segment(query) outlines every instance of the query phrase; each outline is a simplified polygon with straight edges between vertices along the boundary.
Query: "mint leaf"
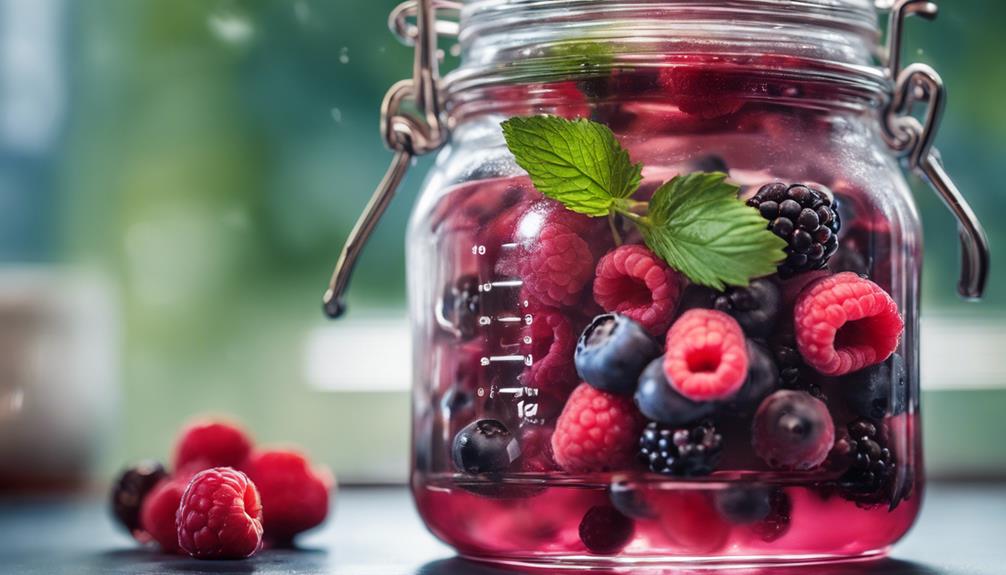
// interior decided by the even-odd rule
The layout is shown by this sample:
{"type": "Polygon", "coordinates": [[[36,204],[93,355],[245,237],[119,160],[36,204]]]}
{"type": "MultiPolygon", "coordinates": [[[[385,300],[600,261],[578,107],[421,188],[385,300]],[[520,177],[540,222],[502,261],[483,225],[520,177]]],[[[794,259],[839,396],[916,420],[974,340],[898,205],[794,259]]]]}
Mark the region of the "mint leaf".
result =
{"type": "Polygon", "coordinates": [[[614,200],[629,197],[637,190],[641,180],[641,164],[633,164],[626,150],[618,143],[610,129],[601,124],[582,119],[573,121],[551,116],[513,117],[502,123],[504,137],[519,166],[528,172],[535,187],[544,195],[560,202],[572,211],[594,217],[607,216],[611,210],[614,200]]]}
{"type": "Polygon", "coordinates": [[[650,202],[648,215],[640,226],[647,246],[693,282],[720,290],[728,285],[747,286],[750,279],[775,273],[776,265],[784,258],[785,242],[767,229],[766,221],[757,210],[737,199],[738,187],[725,182],[726,175],[721,173],[693,173],[673,178],[656,190],[650,202]]]}
{"type": "Polygon", "coordinates": [[[584,38],[569,40],[555,44],[546,49],[546,58],[542,65],[547,66],[550,73],[562,78],[568,78],[590,76],[597,76],[610,74],[615,60],[615,49],[611,43],[599,41],[595,39],[584,38]]]}

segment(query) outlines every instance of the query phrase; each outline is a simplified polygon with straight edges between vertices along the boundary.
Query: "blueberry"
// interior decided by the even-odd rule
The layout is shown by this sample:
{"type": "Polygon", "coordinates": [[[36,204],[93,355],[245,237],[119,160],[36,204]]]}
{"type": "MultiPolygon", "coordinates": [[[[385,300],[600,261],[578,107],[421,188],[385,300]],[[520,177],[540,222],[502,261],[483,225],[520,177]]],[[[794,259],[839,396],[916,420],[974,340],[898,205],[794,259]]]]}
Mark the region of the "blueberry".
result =
{"type": "Polygon", "coordinates": [[[753,425],[753,445],[757,454],[772,467],[788,469],[805,470],[815,468],[825,460],[834,443],[835,437],[834,424],[826,405],[806,392],[787,390],[780,390],[763,399],[755,415],[753,425]]]}
{"type": "Polygon", "coordinates": [[[657,518],[657,513],[648,504],[640,488],[626,481],[614,481],[611,485],[609,491],[610,499],[613,506],[620,512],[628,517],[638,519],[653,519],[657,518]]]}
{"type": "Polygon", "coordinates": [[[713,154],[708,154],[694,159],[689,163],[691,171],[704,172],[709,173],[714,172],[729,173],[729,168],[725,160],[720,156],[713,154]]]}
{"type": "Polygon", "coordinates": [[[596,554],[614,554],[626,546],[631,539],[635,531],[634,521],[620,512],[612,506],[604,505],[591,507],[584,516],[579,526],[579,535],[582,542],[589,551],[596,554]]]}
{"type": "Polygon", "coordinates": [[[715,493],[715,504],[717,509],[724,518],[735,524],[751,524],[765,519],[771,511],[771,500],[772,490],[766,486],[754,486],[732,487],[715,493]]]}
{"type": "Polygon", "coordinates": [[[759,403],[762,399],[777,389],[780,383],[779,371],[771,354],[761,344],[748,340],[747,344],[748,360],[748,375],[746,381],[734,396],[730,399],[728,404],[730,408],[740,413],[750,413],[759,403]]]}
{"type": "Polygon", "coordinates": [[[625,316],[617,314],[605,314],[596,317],[584,331],[578,342],[575,353],[575,366],[580,377],[591,386],[605,392],[626,395],[632,394],[635,390],[640,374],[649,362],[660,353],[659,345],[645,330],[641,325],[625,316]]]}
{"type": "Polygon", "coordinates": [[[776,325],[782,306],[782,298],[778,285],[771,280],[762,278],[752,281],[748,287],[741,287],[729,288],[724,292],[716,297],[713,307],[718,310],[729,314],[736,319],[743,329],[746,335],[753,338],[762,338],[768,336],[776,325]]]}
{"type": "Polygon", "coordinates": [[[668,425],[681,425],[699,420],[709,415],[715,410],[716,406],[715,402],[695,402],[678,393],[668,382],[663,367],[664,359],[662,355],[651,362],[640,376],[638,389],[635,394],[635,402],[641,413],[649,419],[668,425]]]}
{"type": "Polygon", "coordinates": [[[467,473],[496,473],[504,471],[520,454],[519,444],[504,424],[497,420],[484,419],[476,421],[461,429],[454,438],[452,449],[452,460],[457,470],[467,473]]]}
{"type": "Polygon", "coordinates": [[[904,413],[906,409],[907,381],[907,373],[904,358],[899,354],[894,354],[886,361],[851,374],[842,381],[840,387],[848,406],[857,416],[879,421],[889,414],[893,416],[904,413]]]}

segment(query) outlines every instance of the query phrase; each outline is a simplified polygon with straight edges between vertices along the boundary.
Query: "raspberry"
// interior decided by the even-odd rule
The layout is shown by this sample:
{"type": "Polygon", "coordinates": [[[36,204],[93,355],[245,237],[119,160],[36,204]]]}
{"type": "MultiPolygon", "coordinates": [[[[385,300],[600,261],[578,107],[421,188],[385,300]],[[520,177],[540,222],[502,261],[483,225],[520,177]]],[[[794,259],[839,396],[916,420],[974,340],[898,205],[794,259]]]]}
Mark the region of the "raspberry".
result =
{"type": "Polygon", "coordinates": [[[213,467],[239,466],[250,453],[252,444],[247,434],[235,424],[224,421],[200,420],[192,423],[184,428],[176,443],[174,458],[174,467],[176,471],[185,468],[196,471],[213,467]]]}
{"type": "Polygon", "coordinates": [[[897,348],[904,324],[893,299],[878,285],[851,272],[843,272],[822,279],[804,289],[798,298],[794,310],[794,322],[797,346],[806,363],[823,375],[840,376],[885,361],[897,348]]]}
{"type": "Polygon", "coordinates": [[[725,313],[713,310],[693,309],[684,313],[675,323],[667,334],[664,370],[670,384],[686,398],[696,401],[724,399],[733,395],[742,387],[747,375],[749,362],[744,335],[737,321],[725,313]]]}
{"type": "Polygon", "coordinates": [[[518,272],[524,283],[524,288],[530,295],[544,304],[558,307],[575,305],[579,301],[581,293],[590,280],[593,270],[594,257],[589,243],[581,235],[585,228],[576,218],[587,219],[562,208],[548,212],[536,206],[519,221],[516,234],[519,238],[524,238],[521,257],[517,260],[518,272]]]}
{"type": "Polygon", "coordinates": [[[189,483],[181,498],[176,517],[177,537],[180,548],[197,559],[235,559],[249,557],[261,549],[263,532],[262,519],[262,507],[258,491],[255,486],[244,473],[228,467],[215,467],[196,474],[189,483]]]}
{"type": "Polygon", "coordinates": [[[330,471],[324,468],[313,468],[305,456],[295,451],[277,449],[254,452],[243,467],[259,492],[262,503],[264,536],[271,541],[287,543],[296,535],[320,524],[325,520],[329,509],[329,493],[334,485],[334,479],[330,471]]]}
{"type": "Polygon", "coordinates": [[[599,505],[589,509],[582,519],[578,529],[580,538],[585,547],[593,554],[612,554],[616,553],[626,546],[633,537],[635,529],[634,521],[612,506],[608,505],[599,505]]]}
{"type": "Polygon", "coordinates": [[[744,101],[739,95],[743,88],[743,81],[736,76],[700,64],[696,65],[674,66],[661,69],[658,84],[668,92],[667,99],[684,113],[704,119],[711,119],[735,113],[743,106],[744,101]]]}
{"type": "Polygon", "coordinates": [[[555,461],[563,469],[569,472],[582,472],[616,470],[629,467],[634,459],[638,437],[644,422],[633,404],[632,399],[603,392],[583,383],[573,391],[557,421],[552,438],[552,444],[555,461]]]}
{"type": "Polygon", "coordinates": [[[648,332],[656,337],[662,336],[670,325],[682,291],[681,277],[663,261],[642,245],[623,245],[603,256],[597,266],[593,289],[594,298],[606,311],[620,313],[640,323],[648,332]]]}
{"type": "Polygon", "coordinates": [[[577,384],[578,380],[573,360],[577,342],[577,335],[567,316],[554,308],[538,306],[530,313],[533,321],[522,329],[522,353],[532,355],[533,361],[527,375],[527,384],[538,389],[539,393],[556,400],[559,405],[577,384]]]}
{"type": "Polygon", "coordinates": [[[554,430],[550,427],[534,425],[529,425],[520,429],[520,448],[521,452],[520,461],[522,472],[543,473],[557,470],[552,451],[551,440],[554,430]]]}
{"type": "Polygon", "coordinates": [[[140,512],[140,524],[143,530],[167,553],[177,553],[179,549],[177,532],[175,520],[181,498],[188,482],[188,476],[176,476],[163,479],[147,494],[143,501],[140,512]]]}

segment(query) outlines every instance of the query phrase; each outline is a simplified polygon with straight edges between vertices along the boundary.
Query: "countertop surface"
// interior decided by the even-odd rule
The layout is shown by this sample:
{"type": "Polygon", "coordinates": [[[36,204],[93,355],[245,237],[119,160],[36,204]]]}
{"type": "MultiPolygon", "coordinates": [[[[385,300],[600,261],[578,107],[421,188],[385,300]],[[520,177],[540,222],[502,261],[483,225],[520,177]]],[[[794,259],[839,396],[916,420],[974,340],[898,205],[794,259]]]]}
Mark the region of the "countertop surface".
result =
{"type": "MultiPolygon", "coordinates": [[[[9,574],[217,574],[221,573],[363,575],[505,575],[519,572],[453,559],[451,550],[433,538],[423,527],[404,488],[346,488],[339,493],[335,517],[324,528],[305,537],[299,550],[267,550],[246,561],[205,561],[162,555],[149,548],[139,548],[112,526],[103,500],[91,499],[0,497],[0,573],[9,574]]],[[[735,570],[728,572],[749,575],[778,572],[787,575],[1001,575],[1006,573],[1006,484],[988,485],[935,484],[930,487],[920,520],[909,535],[895,547],[891,559],[840,565],[735,570]]],[[[696,571],[686,569],[673,572],[683,574],[696,571]]]]}

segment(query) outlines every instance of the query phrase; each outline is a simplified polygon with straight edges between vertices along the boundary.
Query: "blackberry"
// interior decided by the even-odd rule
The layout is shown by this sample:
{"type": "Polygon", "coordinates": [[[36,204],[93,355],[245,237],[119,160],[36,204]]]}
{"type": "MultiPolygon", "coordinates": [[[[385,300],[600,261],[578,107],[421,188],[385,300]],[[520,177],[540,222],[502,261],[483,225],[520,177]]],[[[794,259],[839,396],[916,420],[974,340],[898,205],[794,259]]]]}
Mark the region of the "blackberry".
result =
{"type": "Polygon", "coordinates": [[[788,185],[781,183],[772,183],[764,186],[751,198],[747,201],[747,205],[757,208],[763,217],[769,221],[768,228],[789,243],[785,250],[787,257],[778,267],[780,277],[787,278],[802,272],[825,268],[830,257],[838,250],[838,235],[841,225],[836,202],[826,194],[801,184],[788,185]]]}
{"type": "Polygon", "coordinates": [[[827,398],[819,385],[809,380],[813,376],[812,371],[808,369],[794,342],[791,334],[783,334],[772,342],[771,347],[779,372],[781,388],[799,391],[804,391],[819,400],[827,402],[827,398]]]}
{"type": "Polygon", "coordinates": [[[762,338],[768,336],[775,326],[782,308],[782,299],[780,290],[776,283],[769,279],[757,279],[750,282],[748,287],[729,287],[723,292],[718,294],[713,301],[713,308],[726,313],[734,317],[743,329],[746,335],[752,338],[762,338]]]}
{"type": "Polygon", "coordinates": [[[122,471],[120,475],[113,485],[111,496],[112,512],[119,523],[135,536],[141,532],[140,519],[140,509],[144,498],[160,480],[167,477],[167,473],[160,463],[152,461],[144,461],[122,471]]]}
{"type": "Polygon", "coordinates": [[[667,475],[686,476],[694,476],[707,475],[712,472],[719,458],[722,446],[722,437],[711,423],[704,422],[692,427],[682,428],[675,428],[663,425],[652,421],[645,428],[640,438],[639,447],[639,460],[646,465],[651,471],[667,475]]]}
{"type": "Polygon", "coordinates": [[[847,432],[836,441],[832,455],[834,464],[846,470],[837,481],[838,491],[843,498],[856,502],[861,507],[869,508],[884,503],[897,504],[891,500],[896,468],[896,464],[893,454],[887,446],[882,429],[867,419],[859,419],[847,425],[847,432]]]}

